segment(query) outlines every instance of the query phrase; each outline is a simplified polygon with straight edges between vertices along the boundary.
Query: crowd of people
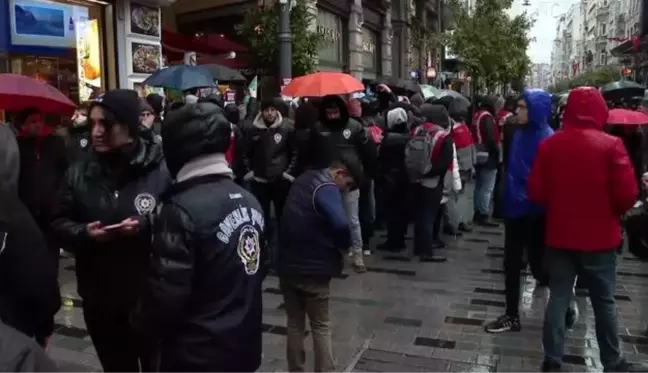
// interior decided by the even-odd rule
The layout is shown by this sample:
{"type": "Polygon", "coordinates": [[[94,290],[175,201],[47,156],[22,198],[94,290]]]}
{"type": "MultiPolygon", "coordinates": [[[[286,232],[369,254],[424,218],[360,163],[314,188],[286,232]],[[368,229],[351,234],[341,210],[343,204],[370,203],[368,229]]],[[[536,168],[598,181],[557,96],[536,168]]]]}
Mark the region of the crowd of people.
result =
{"type": "Polygon", "coordinates": [[[61,301],[57,280],[60,248],[75,256],[78,288],[87,328],[104,371],[257,371],[262,357],[262,281],[269,270],[278,274],[287,317],[287,359],[289,371],[305,370],[304,342],[307,315],[314,342],[315,371],[335,370],[331,344],[330,281],[342,274],[347,254],[356,273],[366,272],[364,259],[374,248],[391,253],[403,253],[409,224],[414,228],[413,254],[423,262],[445,262],[443,235],[458,236],[476,226],[494,227],[505,221],[506,314],[485,326],[487,332],[520,331],[520,278],[525,255],[538,286],[549,286],[551,293],[545,316],[543,372],[561,369],[566,329],[577,320],[576,310],[570,307],[576,277],[580,277],[592,300],[602,364],[607,372],[633,370],[620,354],[615,305],[616,250],[621,243],[620,217],[635,204],[638,193],[637,175],[622,140],[603,132],[608,108],[595,88],[578,88],[570,93],[559,130],[550,129],[551,97],[545,90],[526,90],[520,97],[481,97],[472,105],[464,98],[449,96],[425,100],[418,93],[400,102],[387,86],[379,85],[376,100],[334,96],[306,99],[291,107],[278,97],[251,104],[243,117],[237,105],[224,105],[220,96],[197,97],[192,94],[165,105],[163,97],[152,95],[143,100],[133,90],[111,90],[78,111],[62,134],[49,127],[40,112],[26,109],[11,125],[0,125],[0,319],[46,348],[61,301]],[[474,182],[473,217],[461,216],[467,209],[466,184],[474,182]],[[387,240],[376,245],[371,244],[376,226],[386,228],[387,240]]]}

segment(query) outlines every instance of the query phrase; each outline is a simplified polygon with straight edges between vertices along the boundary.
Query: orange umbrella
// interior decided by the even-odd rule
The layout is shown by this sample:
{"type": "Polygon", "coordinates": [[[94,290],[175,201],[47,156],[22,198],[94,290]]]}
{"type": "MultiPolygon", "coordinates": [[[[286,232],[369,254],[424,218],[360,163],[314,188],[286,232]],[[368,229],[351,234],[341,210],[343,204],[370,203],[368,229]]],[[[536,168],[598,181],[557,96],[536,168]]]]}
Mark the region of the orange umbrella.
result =
{"type": "Polygon", "coordinates": [[[322,97],[328,95],[342,95],[365,90],[364,84],[352,76],[347,74],[334,72],[320,72],[296,78],[283,89],[282,95],[293,97],[322,97]]]}

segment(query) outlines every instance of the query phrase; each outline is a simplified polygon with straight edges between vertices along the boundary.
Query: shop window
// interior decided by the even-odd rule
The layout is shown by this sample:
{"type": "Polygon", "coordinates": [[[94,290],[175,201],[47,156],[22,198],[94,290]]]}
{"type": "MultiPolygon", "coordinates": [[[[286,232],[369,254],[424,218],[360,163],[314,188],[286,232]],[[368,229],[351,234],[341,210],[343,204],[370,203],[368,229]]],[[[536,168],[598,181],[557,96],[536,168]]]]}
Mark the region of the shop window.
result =
{"type": "Polygon", "coordinates": [[[77,1],[73,2],[32,0],[10,0],[10,14],[12,26],[11,43],[16,46],[37,48],[44,47],[62,50],[58,57],[41,56],[32,54],[10,55],[10,72],[26,75],[45,81],[58,89],[78,104],[96,97],[106,88],[104,45],[104,6],[95,2],[77,1]],[[47,19],[48,27],[39,27],[24,20],[35,19],[47,19]]]}
{"type": "Polygon", "coordinates": [[[363,53],[362,58],[362,63],[365,70],[373,71],[377,71],[379,66],[378,61],[378,55],[379,51],[378,44],[378,37],[376,33],[366,28],[363,28],[362,43],[361,48],[363,53]]]}
{"type": "Polygon", "coordinates": [[[344,60],[343,57],[343,38],[342,31],[343,29],[342,18],[333,13],[318,9],[317,18],[317,32],[324,36],[324,40],[322,46],[319,51],[318,57],[321,62],[331,62],[337,64],[342,64],[344,60]]]}

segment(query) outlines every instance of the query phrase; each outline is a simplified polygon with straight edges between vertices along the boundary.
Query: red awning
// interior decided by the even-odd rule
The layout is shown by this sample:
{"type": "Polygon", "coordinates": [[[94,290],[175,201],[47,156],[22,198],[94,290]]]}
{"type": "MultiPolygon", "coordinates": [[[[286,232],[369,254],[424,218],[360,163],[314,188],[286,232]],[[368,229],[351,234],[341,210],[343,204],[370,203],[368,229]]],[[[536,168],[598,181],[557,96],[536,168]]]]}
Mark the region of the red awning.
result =
{"type": "Polygon", "coordinates": [[[163,49],[163,54],[167,55],[177,53],[183,54],[186,52],[193,52],[210,55],[218,55],[230,52],[229,45],[224,45],[220,47],[216,44],[209,44],[204,40],[193,37],[180,34],[166,30],[162,30],[162,37],[161,42],[163,49]]]}
{"type": "Polygon", "coordinates": [[[199,65],[208,64],[217,64],[228,67],[234,69],[245,69],[249,67],[249,55],[246,53],[237,53],[236,57],[232,59],[227,58],[202,55],[198,57],[198,61],[199,65]]]}
{"type": "Polygon", "coordinates": [[[219,49],[226,49],[229,53],[229,51],[233,51],[238,53],[243,52],[248,52],[248,48],[242,45],[232,41],[228,39],[222,34],[207,34],[199,38],[199,40],[203,41],[211,47],[219,49]]]}

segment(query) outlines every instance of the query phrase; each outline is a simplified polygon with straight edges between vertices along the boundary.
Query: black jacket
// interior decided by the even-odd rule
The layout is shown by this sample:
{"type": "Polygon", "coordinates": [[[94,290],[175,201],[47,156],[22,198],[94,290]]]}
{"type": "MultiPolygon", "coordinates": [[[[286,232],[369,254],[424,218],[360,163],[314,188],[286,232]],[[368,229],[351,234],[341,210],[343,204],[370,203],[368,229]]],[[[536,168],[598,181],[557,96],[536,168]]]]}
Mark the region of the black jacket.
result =
{"type": "Polygon", "coordinates": [[[5,372],[54,372],[58,371],[56,364],[49,358],[45,352],[33,339],[6,325],[0,322],[0,371],[5,372]]]}
{"type": "Polygon", "coordinates": [[[66,128],[66,132],[64,137],[67,153],[68,163],[72,164],[83,159],[87,159],[91,152],[91,136],[90,132],[91,130],[89,125],[79,126],[66,128]]]}
{"type": "Polygon", "coordinates": [[[58,274],[57,259],[48,250],[44,237],[25,205],[16,196],[16,186],[10,181],[17,179],[11,175],[17,175],[19,171],[15,161],[18,157],[14,136],[6,126],[0,126],[0,165],[2,169],[0,184],[0,318],[7,324],[32,337],[45,337],[52,333],[54,316],[60,307],[60,295],[57,280],[58,274]],[[12,148],[15,151],[5,151],[12,148]]]}
{"type": "Polygon", "coordinates": [[[86,302],[121,309],[133,307],[137,296],[137,286],[147,265],[150,252],[150,233],[146,219],[154,209],[160,196],[170,185],[171,180],[163,158],[160,144],[140,138],[128,153],[95,155],[89,159],[75,164],[68,170],[67,179],[59,193],[58,205],[54,212],[52,223],[53,230],[65,249],[74,252],[76,259],[76,270],[79,294],[86,302]],[[86,225],[97,220],[106,225],[117,224],[127,217],[140,217],[141,227],[137,234],[130,236],[117,236],[106,242],[97,242],[88,235],[86,225]]]}
{"type": "Polygon", "coordinates": [[[408,183],[408,176],[405,164],[405,149],[409,140],[409,129],[407,123],[402,123],[394,126],[383,132],[383,139],[379,151],[380,176],[390,185],[408,183]]]}
{"type": "Polygon", "coordinates": [[[247,165],[248,171],[253,172],[254,177],[272,181],[278,180],[282,178],[284,173],[294,176],[298,162],[298,147],[295,136],[295,130],[292,121],[282,117],[280,113],[274,123],[269,126],[263,120],[262,113],[259,113],[253,121],[248,123],[243,129],[246,140],[245,164],[247,165]]]}
{"type": "Polygon", "coordinates": [[[52,133],[38,137],[17,137],[20,154],[20,172],[18,193],[20,198],[30,211],[38,223],[45,228],[55,201],[55,195],[46,191],[57,191],[68,168],[68,161],[64,139],[52,133]]]}
{"type": "Polygon", "coordinates": [[[356,159],[363,169],[363,179],[373,179],[376,175],[378,163],[377,158],[377,147],[370,139],[367,129],[359,122],[350,118],[347,107],[343,99],[338,96],[324,96],[320,108],[319,121],[312,132],[311,151],[315,153],[315,167],[319,168],[328,167],[331,161],[341,155],[349,160],[356,159]],[[331,121],[326,118],[326,108],[333,105],[337,106],[340,112],[339,120],[331,121]]]}
{"type": "MultiPolygon", "coordinates": [[[[482,99],[481,107],[491,113],[491,116],[485,116],[479,124],[480,134],[483,142],[489,154],[488,162],[475,166],[479,168],[495,169],[499,166],[500,151],[497,140],[495,137],[495,129],[497,125],[495,122],[495,98],[490,96],[482,99]]],[[[477,126],[477,123],[472,124],[477,126]]]]}
{"type": "Polygon", "coordinates": [[[262,342],[262,290],[264,250],[264,222],[261,206],[251,194],[236,184],[228,177],[220,175],[204,175],[179,182],[164,196],[162,208],[156,219],[151,260],[151,272],[143,294],[139,322],[146,336],[160,341],[161,371],[214,371],[251,372],[260,367],[262,342]]]}

